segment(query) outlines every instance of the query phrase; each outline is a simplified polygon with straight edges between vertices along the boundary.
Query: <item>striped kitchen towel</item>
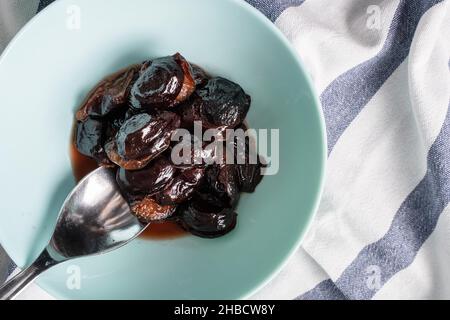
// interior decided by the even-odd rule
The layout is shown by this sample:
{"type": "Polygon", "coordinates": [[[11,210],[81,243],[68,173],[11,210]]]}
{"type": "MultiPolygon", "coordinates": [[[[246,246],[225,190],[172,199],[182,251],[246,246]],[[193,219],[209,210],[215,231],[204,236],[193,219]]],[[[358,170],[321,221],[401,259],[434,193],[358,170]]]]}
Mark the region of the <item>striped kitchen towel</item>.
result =
{"type": "MultiPolygon", "coordinates": [[[[327,126],[329,156],[324,194],[314,222],[301,247],[277,277],[252,298],[261,299],[450,299],[450,54],[450,0],[246,0],[269,18],[289,39],[305,63],[319,93],[327,126]]],[[[52,0],[0,0],[0,50],[33,12],[49,4],[52,0]]],[[[44,297],[35,288],[33,294],[25,293],[27,298],[44,297]]]]}

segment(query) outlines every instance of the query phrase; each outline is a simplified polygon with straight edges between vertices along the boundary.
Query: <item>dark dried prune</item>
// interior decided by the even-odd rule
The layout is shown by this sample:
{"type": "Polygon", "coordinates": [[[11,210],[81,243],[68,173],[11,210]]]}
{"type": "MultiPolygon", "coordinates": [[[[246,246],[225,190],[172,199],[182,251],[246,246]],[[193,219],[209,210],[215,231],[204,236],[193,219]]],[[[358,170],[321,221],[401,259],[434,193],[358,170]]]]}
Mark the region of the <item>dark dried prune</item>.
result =
{"type": "Polygon", "coordinates": [[[247,138],[244,143],[242,142],[235,142],[234,144],[235,148],[236,164],[235,166],[237,175],[239,182],[240,191],[250,193],[254,192],[256,188],[261,181],[263,177],[262,173],[262,169],[264,166],[259,155],[258,155],[254,146],[250,142],[247,138]]]}
{"type": "Polygon", "coordinates": [[[128,195],[136,196],[143,195],[151,196],[165,188],[167,184],[171,181],[177,171],[169,161],[163,157],[161,157],[151,162],[145,169],[130,171],[120,167],[118,171],[116,179],[120,188],[128,195]]]}
{"type": "Polygon", "coordinates": [[[136,109],[143,109],[164,108],[171,107],[184,101],[195,91],[195,82],[192,75],[192,70],[190,64],[179,54],[174,55],[153,60],[147,64],[148,66],[145,70],[141,70],[141,74],[132,87],[130,98],[131,106],[136,109]]]}
{"type": "Polygon", "coordinates": [[[162,221],[168,218],[174,214],[176,210],[176,206],[169,205],[165,206],[159,204],[153,199],[149,197],[145,197],[145,198],[132,204],[131,209],[132,213],[141,221],[147,223],[159,221],[162,221]]]}
{"type": "Polygon", "coordinates": [[[126,108],[131,85],[136,78],[140,65],[135,65],[112,75],[103,80],[89,95],[88,97],[76,114],[76,119],[79,121],[85,121],[90,116],[99,117],[103,117],[120,108],[126,108]]]}
{"type": "Polygon", "coordinates": [[[224,201],[224,194],[217,191],[216,185],[218,184],[218,177],[220,169],[218,165],[210,165],[205,170],[205,175],[203,180],[198,189],[196,190],[194,198],[199,199],[205,201],[211,205],[221,206],[225,206],[228,201],[226,198],[224,201]]]}
{"type": "Polygon", "coordinates": [[[222,165],[219,172],[218,179],[219,184],[216,185],[220,188],[218,191],[222,191],[226,193],[229,199],[229,205],[232,207],[236,205],[240,197],[240,188],[238,179],[235,165],[222,165]]]}
{"type": "Polygon", "coordinates": [[[124,110],[119,110],[110,114],[102,119],[106,125],[105,137],[109,140],[116,135],[119,130],[124,123],[129,117],[128,112],[129,109],[122,109],[124,110]]]}
{"type": "Polygon", "coordinates": [[[141,169],[146,166],[149,162],[157,157],[170,146],[171,136],[180,124],[180,117],[174,113],[168,112],[162,112],[158,114],[152,115],[146,113],[138,114],[125,121],[119,130],[114,140],[111,141],[105,146],[108,156],[113,162],[127,170],[134,170],[141,169]]]}
{"type": "Polygon", "coordinates": [[[181,223],[184,228],[193,234],[202,237],[209,238],[213,238],[222,236],[234,229],[237,221],[237,215],[233,208],[220,208],[201,201],[192,201],[185,206],[181,212],[181,223]]]}
{"type": "Polygon", "coordinates": [[[206,84],[210,78],[210,76],[206,73],[207,72],[197,65],[193,64],[191,64],[192,70],[193,79],[194,79],[196,86],[200,87],[206,84]]]}
{"type": "Polygon", "coordinates": [[[118,153],[117,148],[116,142],[113,140],[109,140],[105,145],[105,149],[107,156],[111,162],[112,162],[119,166],[128,170],[138,170],[143,168],[151,161],[150,157],[134,160],[130,160],[122,158],[118,153]]]}
{"type": "Polygon", "coordinates": [[[237,175],[236,169],[234,165],[212,165],[207,168],[205,174],[205,178],[202,184],[196,193],[196,198],[201,199],[212,205],[215,205],[223,207],[235,207],[240,197],[239,181],[237,175]]]}
{"type": "Polygon", "coordinates": [[[129,159],[133,159],[148,155],[148,148],[156,147],[155,151],[159,153],[167,149],[168,145],[167,141],[174,129],[178,128],[180,119],[176,114],[168,112],[164,112],[158,115],[152,115],[145,113],[136,115],[124,122],[116,136],[116,140],[119,154],[123,157],[129,159]]]}
{"type": "Polygon", "coordinates": [[[233,128],[241,124],[244,120],[250,107],[251,99],[239,85],[226,79],[220,77],[216,77],[209,80],[205,86],[196,91],[191,103],[193,108],[194,120],[202,121],[202,125],[206,128],[233,128]]]}
{"type": "Polygon", "coordinates": [[[77,122],[76,133],[76,139],[75,143],[78,150],[81,154],[91,157],[101,163],[105,161],[107,158],[103,145],[104,125],[102,121],[90,118],[88,118],[83,122],[77,122]]]}
{"type": "Polygon", "coordinates": [[[239,184],[241,192],[245,192],[250,193],[254,192],[256,188],[261,181],[263,177],[261,173],[262,166],[261,162],[257,164],[247,164],[237,165],[237,171],[239,179],[239,184]]]}
{"type": "Polygon", "coordinates": [[[193,131],[195,118],[194,117],[193,104],[193,100],[192,98],[180,105],[177,111],[177,114],[179,114],[181,118],[181,127],[190,131],[193,131]]]}
{"type": "Polygon", "coordinates": [[[203,178],[204,174],[204,168],[193,168],[191,169],[187,169],[181,172],[165,190],[155,196],[159,203],[166,205],[170,205],[179,204],[186,201],[192,196],[194,192],[201,182],[203,178]]]}
{"type": "Polygon", "coordinates": [[[183,102],[189,98],[196,89],[196,82],[193,75],[193,71],[188,61],[181,55],[178,52],[174,57],[177,62],[183,70],[184,77],[183,82],[181,89],[174,102],[169,106],[173,106],[183,102]]]}
{"type": "Polygon", "coordinates": [[[152,60],[148,60],[143,62],[139,71],[139,76],[140,76],[145,72],[146,72],[148,68],[149,68],[153,61],[152,60]]]}

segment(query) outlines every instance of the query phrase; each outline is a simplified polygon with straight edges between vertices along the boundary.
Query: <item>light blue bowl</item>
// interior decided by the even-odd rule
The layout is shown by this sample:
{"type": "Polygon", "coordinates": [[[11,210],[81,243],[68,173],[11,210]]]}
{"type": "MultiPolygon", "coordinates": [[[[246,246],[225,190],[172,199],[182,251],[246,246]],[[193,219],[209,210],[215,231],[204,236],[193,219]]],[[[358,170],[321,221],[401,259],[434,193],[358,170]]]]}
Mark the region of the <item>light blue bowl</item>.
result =
{"type": "Polygon", "coordinates": [[[253,128],[280,128],[280,170],[277,175],[265,177],[255,193],[244,195],[238,209],[239,219],[237,229],[224,237],[212,241],[191,236],[170,240],[159,241],[137,240],[128,246],[106,255],[81,259],[58,266],[39,277],[38,284],[58,298],[142,299],[232,299],[248,297],[272,277],[298,247],[315,211],[321,192],[326,154],[324,124],[319,103],[300,61],[282,34],[261,14],[243,1],[237,0],[132,0],[78,0],[74,9],[72,0],[58,0],[31,21],[9,45],[0,60],[0,88],[2,123],[0,130],[1,161],[0,170],[0,242],[17,264],[23,267],[34,259],[50,237],[60,205],[73,185],[69,155],[69,141],[74,111],[92,86],[104,76],[120,68],[149,58],[181,52],[189,60],[203,66],[212,73],[226,77],[240,84],[254,99],[248,119],[253,128]],[[69,285],[77,271],[81,271],[81,289],[69,285]],[[76,16],[79,10],[81,29],[76,29],[76,16]]]}

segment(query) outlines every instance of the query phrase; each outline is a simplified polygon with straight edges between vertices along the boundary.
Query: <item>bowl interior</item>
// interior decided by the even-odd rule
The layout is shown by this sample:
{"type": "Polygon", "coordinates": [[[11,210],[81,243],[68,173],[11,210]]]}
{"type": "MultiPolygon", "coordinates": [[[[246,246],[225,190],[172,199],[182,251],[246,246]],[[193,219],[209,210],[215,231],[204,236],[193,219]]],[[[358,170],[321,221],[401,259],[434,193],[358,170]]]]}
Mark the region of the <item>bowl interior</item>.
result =
{"type": "Polygon", "coordinates": [[[308,80],[294,52],[271,23],[242,0],[211,1],[207,0],[130,0],[78,0],[75,8],[70,0],[59,0],[30,22],[5,51],[0,62],[0,91],[3,121],[0,127],[1,165],[0,242],[18,265],[23,266],[31,262],[48,242],[60,205],[74,184],[69,159],[69,142],[74,111],[92,86],[106,75],[124,66],[150,58],[180,52],[189,60],[200,65],[213,74],[224,76],[240,84],[252,97],[253,101],[248,120],[252,128],[279,129],[279,173],[265,178],[255,193],[244,195],[238,209],[239,216],[237,228],[225,237],[209,240],[188,236],[176,239],[159,241],[137,240],[128,246],[106,255],[75,260],[53,268],[39,278],[39,284],[57,297],[64,298],[196,299],[239,298],[247,296],[269,279],[297,247],[315,209],[320,193],[325,155],[323,123],[319,107],[308,80]],[[73,289],[68,284],[79,270],[82,287],[73,289]]]}

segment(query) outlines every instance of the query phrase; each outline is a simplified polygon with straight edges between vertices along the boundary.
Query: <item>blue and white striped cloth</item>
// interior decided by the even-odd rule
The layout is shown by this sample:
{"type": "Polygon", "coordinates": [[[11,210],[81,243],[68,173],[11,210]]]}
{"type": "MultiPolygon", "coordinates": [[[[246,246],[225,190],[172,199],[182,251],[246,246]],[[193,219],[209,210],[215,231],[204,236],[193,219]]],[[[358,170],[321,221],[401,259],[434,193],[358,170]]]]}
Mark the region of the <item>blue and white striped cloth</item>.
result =
{"type": "MultiPolygon", "coordinates": [[[[302,246],[279,275],[252,298],[257,299],[450,299],[450,36],[450,0],[246,0],[266,15],[290,40],[307,66],[320,95],[327,126],[329,160],[324,194],[315,221],[302,246]]],[[[16,30],[36,10],[53,1],[1,0],[0,5],[0,49],[16,30]],[[26,9],[24,15],[19,14],[19,6],[26,9]]],[[[35,289],[24,294],[26,298],[45,297],[35,289]]]]}

